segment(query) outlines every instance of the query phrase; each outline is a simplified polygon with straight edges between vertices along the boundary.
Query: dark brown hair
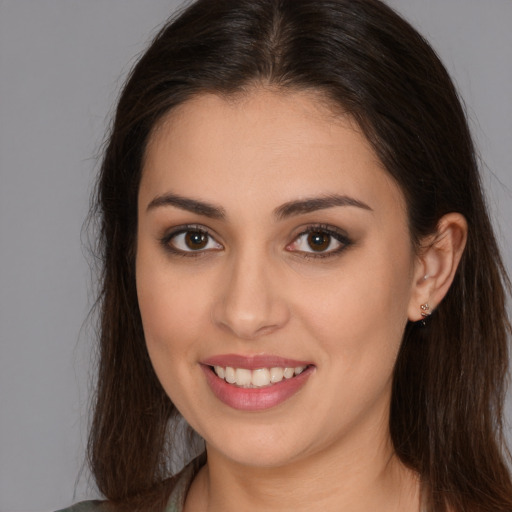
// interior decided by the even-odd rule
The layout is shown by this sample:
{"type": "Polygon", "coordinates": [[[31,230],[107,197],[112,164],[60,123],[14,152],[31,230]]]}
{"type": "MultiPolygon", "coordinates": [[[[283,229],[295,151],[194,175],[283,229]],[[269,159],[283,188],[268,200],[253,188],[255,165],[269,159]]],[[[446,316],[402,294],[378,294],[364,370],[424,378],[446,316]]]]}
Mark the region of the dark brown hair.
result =
{"type": "Polygon", "coordinates": [[[224,95],[242,93],[259,84],[285,90],[312,90],[322,93],[335,110],[340,107],[357,121],[390,175],[397,181],[406,199],[413,243],[434,232],[440,217],[449,212],[461,212],[469,224],[468,242],[452,287],[426,326],[408,323],[394,373],[390,428],[395,449],[402,462],[422,475],[431,511],[512,511],[512,486],[505,458],[501,426],[508,357],[509,326],[505,306],[508,283],[485,206],[472,140],[461,104],[448,74],[428,43],[407,23],[379,0],[198,0],[167,24],[135,66],[122,92],[104,156],[97,188],[97,210],[101,224],[102,285],[100,294],[101,324],[97,396],[89,444],[89,460],[100,491],[114,504],[128,504],[134,509],[162,508],[170,486],[165,482],[173,440],[167,424],[177,412],[155,377],[146,349],[136,295],[134,264],[138,189],[144,152],[153,127],[168,111],[198,94],[209,92],[224,95]]]}

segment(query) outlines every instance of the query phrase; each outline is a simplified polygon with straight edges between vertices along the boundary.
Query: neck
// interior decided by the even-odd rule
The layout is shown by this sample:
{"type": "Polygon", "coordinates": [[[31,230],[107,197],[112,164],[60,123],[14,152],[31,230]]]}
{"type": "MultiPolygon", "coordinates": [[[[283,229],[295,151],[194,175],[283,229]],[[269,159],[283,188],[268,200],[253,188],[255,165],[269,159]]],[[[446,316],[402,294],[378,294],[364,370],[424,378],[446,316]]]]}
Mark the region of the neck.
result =
{"type": "Polygon", "coordinates": [[[185,511],[224,512],[254,511],[281,512],[295,512],[310,511],[313,503],[315,509],[330,512],[343,510],[349,512],[366,512],[378,510],[382,512],[405,512],[420,511],[419,480],[416,474],[406,468],[394,454],[389,437],[383,437],[379,443],[375,443],[375,432],[371,432],[367,439],[362,439],[356,444],[351,440],[339,446],[330,445],[328,450],[320,451],[289,464],[276,467],[263,467],[242,465],[225,457],[212,447],[207,447],[208,461],[194,481],[188,495],[185,511]]]}

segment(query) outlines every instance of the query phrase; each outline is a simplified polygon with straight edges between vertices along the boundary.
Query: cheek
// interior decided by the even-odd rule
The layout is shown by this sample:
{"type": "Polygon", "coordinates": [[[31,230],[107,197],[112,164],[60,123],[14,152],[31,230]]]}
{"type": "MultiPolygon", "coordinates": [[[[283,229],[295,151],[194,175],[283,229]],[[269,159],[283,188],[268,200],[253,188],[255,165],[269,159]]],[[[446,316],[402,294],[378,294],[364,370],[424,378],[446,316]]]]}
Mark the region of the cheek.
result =
{"type": "MultiPolygon", "coordinates": [[[[201,315],[205,296],[205,287],[197,272],[187,272],[187,264],[180,265],[175,262],[171,263],[163,250],[154,247],[155,243],[146,232],[139,232],[139,244],[137,248],[136,265],[136,277],[137,295],[145,332],[149,339],[163,341],[169,338],[169,333],[176,332],[182,332],[193,333],[201,315]]],[[[174,340],[181,338],[173,335],[174,340]]]]}
{"type": "Polygon", "coordinates": [[[166,390],[168,390],[170,380],[186,367],[192,364],[191,340],[198,338],[200,331],[201,304],[198,298],[196,283],[189,283],[178,280],[162,257],[149,251],[145,251],[143,247],[138,250],[136,266],[136,280],[139,305],[147,348],[151,361],[159,379],[166,390]]]}
{"type": "Polygon", "coordinates": [[[367,258],[362,251],[352,258],[347,258],[346,263],[335,279],[327,279],[319,286],[308,285],[308,292],[301,295],[297,291],[294,295],[304,297],[298,306],[305,327],[316,339],[320,340],[330,360],[343,364],[347,372],[352,375],[369,373],[367,369],[378,371],[379,367],[385,372],[391,372],[398,352],[407,320],[407,310],[410,298],[411,286],[411,257],[409,251],[399,249],[392,253],[379,252],[379,259],[370,252],[367,258]]]}
{"type": "Polygon", "coordinates": [[[355,265],[334,283],[325,284],[321,293],[317,292],[301,305],[301,313],[303,320],[302,329],[308,332],[309,338],[317,340],[320,355],[319,370],[323,383],[323,389],[333,390],[331,399],[337,405],[325,411],[320,403],[316,412],[317,416],[326,415],[333,424],[348,426],[359,421],[372,411],[379,410],[373,422],[377,429],[386,423],[391,389],[391,381],[407,318],[407,301],[409,294],[407,271],[391,265],[376,265],[374,260],[372,268],[362,264],[358,272],[355,265]]]}
{"type": "Polygon", "coordinates": [[[200,323],[198,317],[199,306],[196,293],[193,286],[189,287],[182,284],[177,285],[177,281],[170,275],[157,271],[155,266],[141,259],[137,266],[137,291],[147,349],[155,373],[165,392],[181,413],[187,417],[193,417],[190,407],[190,396],[198,395],[197,382],[189,378],[197,365],[194,341],[200,338],[200,323]]]}

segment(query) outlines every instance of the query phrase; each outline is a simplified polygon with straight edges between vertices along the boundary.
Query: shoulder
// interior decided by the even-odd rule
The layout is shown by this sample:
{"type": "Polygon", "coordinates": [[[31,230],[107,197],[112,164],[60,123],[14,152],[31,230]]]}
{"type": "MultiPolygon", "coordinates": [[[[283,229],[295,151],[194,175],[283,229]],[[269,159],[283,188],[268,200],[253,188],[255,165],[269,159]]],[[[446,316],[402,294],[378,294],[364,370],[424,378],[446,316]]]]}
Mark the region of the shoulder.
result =
{"type": "MultiPolygon", "coordinates": [[[[193,479],[206,461],[206,455],[203,453],[193,460],[177,474],[165,482],[170,489],[169,497],[165,512],[179,512],[183,510],[186,495],[193,479]]],[[[56,511],[57,512],[108,512],[113,509],[109,505],[109,501],[90,500],[92,501],[83,501],[75,504],[67,508],[56,511]]]]}
{"type": "Polygon", "coordinates": [[[105,509],[102,507],[103,502],[98,500],[94,500],[92,501],[83,501],[69,507],[55,512],[104,512],[105,509]]]}
{"type": "Polygon", "coordinates": [[[174,476],[169,482],[172,489],[169,498],[165,512],[181,512],[184,508],[186,497],[189,489],[193,480],[206,461],[206,454],[203,453],[195,459],[191,461],[188,465],[183,468],[181,472],[174,476]]]}

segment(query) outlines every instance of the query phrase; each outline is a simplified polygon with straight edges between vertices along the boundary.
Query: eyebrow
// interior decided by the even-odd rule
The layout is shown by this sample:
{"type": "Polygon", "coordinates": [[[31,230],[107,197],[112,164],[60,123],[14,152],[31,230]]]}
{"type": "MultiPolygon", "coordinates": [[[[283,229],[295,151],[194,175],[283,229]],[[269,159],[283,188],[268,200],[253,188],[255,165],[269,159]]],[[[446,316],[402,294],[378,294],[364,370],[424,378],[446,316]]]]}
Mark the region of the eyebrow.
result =
{"type": "Polygon", "coordinates": [[[335,207],[342,206],[356,207],[373,212],[372,208],[363,202],[354,198],[344,195],[333,194],[325,196],[309,198],[288,202],[274,210],[274,215],[281,220],[296,215],[305,214],[319,210],[335,207]]]}
{"type": "MultiPolygon", "coordinates": [[[[354,198],[344,195],[333,194],[325,196],[309,198],[287,202],[274,210],[274,215],[277,219],[282,220],[295,215],[305,214],[324,209],[335,207],[355,207],[370,211],[374,210],[363,202],[354,198]]],[[[148,204],[147,211],[160,207],[171,206],[203,216],[220,220],[227,218],[224,208],[202,201],[177,195],[172,193],[168,193],[156,197],[148,204]]]]}
{"type": "Polygon", "coordinates": [[[148,211],[157,207],[172,206],[203,216],[215,219],[225,219],[225,210],[221,207],[213,205],[209,203],[189,198],[187,198],[171,193],[166,194],[162,195],[155,198],[150,202],[147,208],[148,211]]]}

